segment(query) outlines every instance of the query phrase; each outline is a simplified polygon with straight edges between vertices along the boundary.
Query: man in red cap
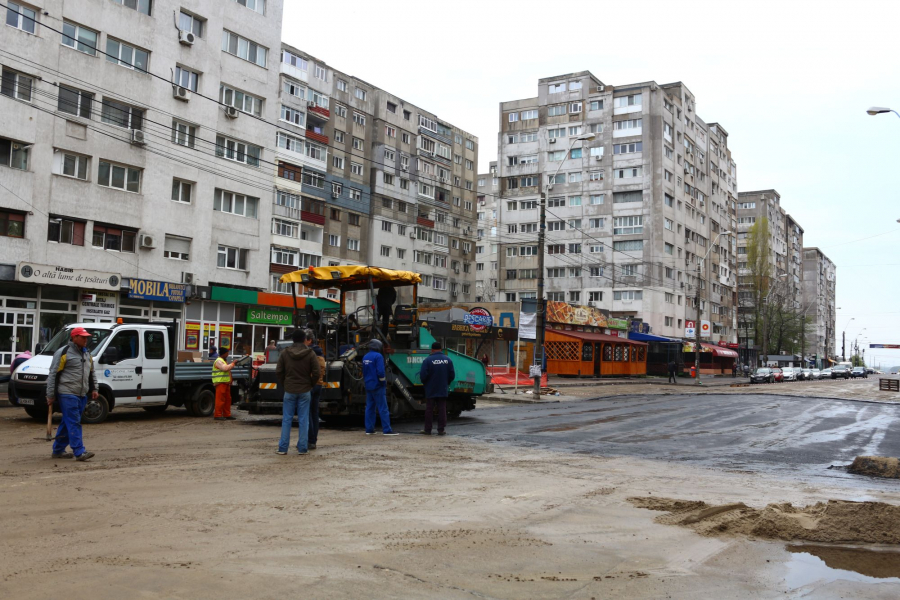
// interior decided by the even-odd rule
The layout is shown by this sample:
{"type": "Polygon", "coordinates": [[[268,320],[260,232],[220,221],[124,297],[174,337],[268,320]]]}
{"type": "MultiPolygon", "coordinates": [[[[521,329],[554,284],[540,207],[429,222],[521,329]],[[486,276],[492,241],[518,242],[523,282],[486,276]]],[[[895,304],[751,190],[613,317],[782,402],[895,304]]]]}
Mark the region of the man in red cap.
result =
{"type": "Polygon", "coordinates": [[[62,421],[57,431],[52,453],[52,458],[63,459],[73,458],[73,454],[65,452],[67,446],[71,447],[77,461],[86,461],[93,457],[94,453],[85,450],[82,439],[81,416],[86,407],[88,394],[93,400],[98,397],[94,367],[92,357],[86,346],[91,334],[82,327],[76,327],[70,332],[71,342],[57,350],[54,354],[47,381],[47,396],[48,410],[52,410],[53,403],[57,398],[62,417],[62,421]]]}

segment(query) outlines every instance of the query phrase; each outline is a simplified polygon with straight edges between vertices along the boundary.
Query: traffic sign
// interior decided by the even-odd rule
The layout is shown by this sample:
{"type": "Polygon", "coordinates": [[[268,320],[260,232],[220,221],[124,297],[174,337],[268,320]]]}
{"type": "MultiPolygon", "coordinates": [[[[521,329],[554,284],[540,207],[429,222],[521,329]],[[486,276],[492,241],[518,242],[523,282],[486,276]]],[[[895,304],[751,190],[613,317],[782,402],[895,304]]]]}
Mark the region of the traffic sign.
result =
{"type": "Polygon", "coordinates": [[[696,336],[696,321],[690,320],[685,321],[685,337],[692,338],[696,336]]]}

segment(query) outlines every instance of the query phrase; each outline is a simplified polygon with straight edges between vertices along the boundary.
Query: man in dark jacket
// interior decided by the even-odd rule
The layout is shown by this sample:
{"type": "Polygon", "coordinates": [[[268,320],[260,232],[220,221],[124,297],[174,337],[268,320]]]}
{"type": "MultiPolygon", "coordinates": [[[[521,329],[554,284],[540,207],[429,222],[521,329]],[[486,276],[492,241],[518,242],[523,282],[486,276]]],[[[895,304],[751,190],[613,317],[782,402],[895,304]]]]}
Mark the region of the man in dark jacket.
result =
{"type": "Polygon", "coordinates": [[[365,422],[365,435],[373,435],[376,418],[376,410],[381,419],[383,435],[399,435],[392,431],[386,397],[386,377],[384,360],[381,353],[383,346],[380,340],[375,339],[368,343],[369,351],[363,358],[363,374],[366,393],[365,422]]]}
{"type": "Polygon", "coordinates": [[[677,363],[673,360],[668,363],[668,382],[672,383],[677,384],[676,374],[677,372],[677,363]]]}
{"type": "Polygon", "coordinates": [[[95,400],[98,396],[93,360],[86,346],[91,336],[89,332],[82,327],[75,327],[70,333],[71,341],[54,353],[47,379],[47,396],[48,410],[52,410],[53,403],[57,398],[62,417],[62,421],[57,431],[52,452],[52,458],[72,458],[72,454],[65,452],[66,446],[71,446],[76,460],[85,461],[93,457],[95,453],[85,450],[82,439],[81,416],[85,409],[88,395],[95,400]]]}
{"type": "Polygon", "coordinates": [[[277,454],[285,455],[290,444],[290,434],[294,415],[298,415],[298,434],[297,451],[301,456],[308,453],[309,408],[312,390],[320,376],[319,362],[314,352],[306,343],[314,338],[313,333],[309,330],[298,329],[292,334],[293,344],[280,353],[276,367],[276,374],[280,389],[284,390],[282,429],[277,454]]]}
{"type": "Polygon", "coordinates": [[[379,288],[376,298],[376,304],[381,322],[381,328],[383,336],[388,340],[390,318],[393,311],[393,305],[398,297],[395,289],[391,287],[379,288]]]}
{"type": "Polygon", "coordinates": [[[431,435],[433,415],[435,404],[438,409],[438,435],[445,435],[445,430],[447,419],[446,405],[450,385],[455,378],[455,372],[453,364],[450,358],[442,352],[441,342],[433,342],[432,347],[432,352],[423,362],[420,369],[420,378],[425,387],[426,405],[423,434],[431,435]]]}

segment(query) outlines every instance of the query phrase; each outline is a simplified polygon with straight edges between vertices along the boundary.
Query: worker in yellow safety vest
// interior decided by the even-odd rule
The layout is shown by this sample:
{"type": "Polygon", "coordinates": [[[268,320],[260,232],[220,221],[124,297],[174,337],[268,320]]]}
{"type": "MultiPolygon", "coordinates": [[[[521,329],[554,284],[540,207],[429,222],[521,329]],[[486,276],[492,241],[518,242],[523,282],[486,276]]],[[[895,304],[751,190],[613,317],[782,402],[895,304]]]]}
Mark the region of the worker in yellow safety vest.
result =
{"type": "Polygon", "coordinates": [[[214,419],[219,421],[224,420],[237,420],[231,414],[231,390],[232,376],[231,371],[235,365],[235,361],[227,362],[230,352],[228,348],[220,348],[212,370],[212,381],[216,390],[214,419]]]}

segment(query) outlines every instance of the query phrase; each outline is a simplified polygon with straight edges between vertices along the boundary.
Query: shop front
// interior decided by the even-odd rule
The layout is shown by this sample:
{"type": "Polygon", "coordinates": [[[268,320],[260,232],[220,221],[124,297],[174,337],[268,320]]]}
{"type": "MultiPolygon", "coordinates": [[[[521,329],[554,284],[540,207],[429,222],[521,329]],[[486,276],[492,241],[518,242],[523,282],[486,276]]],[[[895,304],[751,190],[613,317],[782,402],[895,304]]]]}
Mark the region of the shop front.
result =
{"type": "MultiPolygon", "coordinates": [[[[728,348],[707,343],[701,343],[700,360],[700,374],[732,374],[732,369],[739,357],[737,351],[728,348]]],[[[687,368],[696,364],[695,342],[683,342],[683,361],[687,368]]]]}
{"type": "Polygon", "coordinates": [[[612,376],[638,376],[647,374],[647,344],[622,337],[584,331],[551,329],[546,332],[545,346],[547,361],[547,372],[551,375],[561,375],[595,377],[612,376]]]}
{"type": "Polygon", "coordinates": [[[631,331],[629,339],[648,343],[647,356],[647,373],[653,375],[667,376],[668,372],[668,364],[672,361],[676,362],[677,369],[680,373],[684,368],[683,359],[682,340],[640,332],[631,331]]]}

